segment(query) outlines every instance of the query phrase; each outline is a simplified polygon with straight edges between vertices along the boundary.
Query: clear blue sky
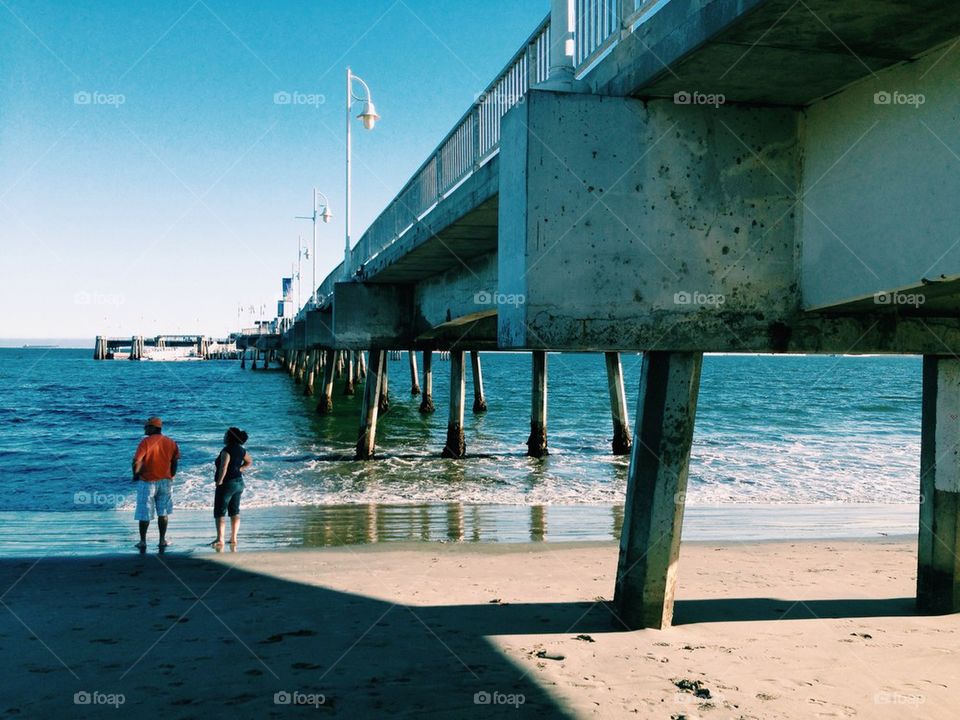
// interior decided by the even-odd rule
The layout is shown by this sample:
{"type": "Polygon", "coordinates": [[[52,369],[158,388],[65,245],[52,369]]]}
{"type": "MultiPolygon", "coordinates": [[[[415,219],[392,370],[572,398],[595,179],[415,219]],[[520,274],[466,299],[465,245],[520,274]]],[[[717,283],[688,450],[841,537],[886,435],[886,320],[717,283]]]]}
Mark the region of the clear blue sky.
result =
{"type": "Polygon", "coordinates": [[[82,337],[183,332],[223,333],[238,326],[238,306],[265,305],[273,316],[282,278],[296,260],[297,233],[310,237],[310,224],[292,218],[309,213],[311,189],[316,184],[329,198],[336,218],[320,229],[319,279],[342,259],[345,67],[349,64],[371,86],[381,121],[371,133],[354,124],[354,238],[358,238],[549,10],[549,0],[388,0],[266,3],[229,0],[170,0],[165,2],[0,0],[0,305],[5,309],[0,337],[82,337]],[[275,92],[323,94],[323,105],[275,105],[275,92]]]}

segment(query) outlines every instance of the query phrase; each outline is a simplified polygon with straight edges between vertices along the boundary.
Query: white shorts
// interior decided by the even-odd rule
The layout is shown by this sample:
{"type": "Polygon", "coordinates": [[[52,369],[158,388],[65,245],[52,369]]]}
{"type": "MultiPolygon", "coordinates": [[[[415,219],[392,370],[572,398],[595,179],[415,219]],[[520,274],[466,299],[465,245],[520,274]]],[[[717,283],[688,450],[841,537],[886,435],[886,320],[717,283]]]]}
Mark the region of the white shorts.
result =
{"type": "Polygon", "coordinates": [[[139,521],[151,521],[156,516],[164,517],[171,514],[173,510],[171,488],[171,480],[165,480],[151,481],[137,480],[137,497],[135,515],[135,519],[139,521]]]}

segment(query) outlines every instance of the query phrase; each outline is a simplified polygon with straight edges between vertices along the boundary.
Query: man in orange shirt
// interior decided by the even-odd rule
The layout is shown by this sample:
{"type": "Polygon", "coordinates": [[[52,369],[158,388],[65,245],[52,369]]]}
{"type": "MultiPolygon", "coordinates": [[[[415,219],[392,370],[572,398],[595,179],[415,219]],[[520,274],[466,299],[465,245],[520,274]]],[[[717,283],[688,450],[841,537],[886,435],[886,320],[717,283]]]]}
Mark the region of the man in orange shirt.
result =
{"type": "Polygon", "coordinates": [[[133,461],[133,481],[137,483],[137,501],[135,517],[139,522],[140,541],[137,546],[143,551],[146,547],[146,537],[150,522],[156,513],[160,537],[158,546],[162,549],[171,544],[166,541],[167,520],[172,511],[171,483],[176,473],[180,454],[177,444],[171,439],[162,434],[162,419],[154,416],[147,420],[144,427],[145,436],[138,446],[133,461]]]}

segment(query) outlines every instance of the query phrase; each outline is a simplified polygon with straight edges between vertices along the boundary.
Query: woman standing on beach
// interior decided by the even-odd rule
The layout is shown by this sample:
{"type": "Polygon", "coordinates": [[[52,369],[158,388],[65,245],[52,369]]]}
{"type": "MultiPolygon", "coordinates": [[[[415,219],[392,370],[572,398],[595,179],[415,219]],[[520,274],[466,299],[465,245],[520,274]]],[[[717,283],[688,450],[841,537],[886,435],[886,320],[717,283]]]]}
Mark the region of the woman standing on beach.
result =
{"type": "Polygon", "coordinates": [[[230,427],[226,432],[224,438],[224,446],[215,462],[216,467],[215,476],[216,487],[214,503],[214,514],[218,538],[211,544],[219,549],[224,543],[225,515],[229,514],[231,521],[231,543],[236,549],[240,518],[240,499],[244,486],[242,471],[252,466],[252,459],[243,446],[248,438],[247,432],[235,427],[230,427]]]}

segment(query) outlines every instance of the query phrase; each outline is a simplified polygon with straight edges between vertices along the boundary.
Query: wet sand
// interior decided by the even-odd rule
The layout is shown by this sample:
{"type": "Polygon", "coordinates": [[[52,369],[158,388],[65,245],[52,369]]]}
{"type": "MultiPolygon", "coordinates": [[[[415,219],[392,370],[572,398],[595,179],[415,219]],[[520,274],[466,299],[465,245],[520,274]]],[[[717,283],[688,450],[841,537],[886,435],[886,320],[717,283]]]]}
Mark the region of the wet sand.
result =
{"type": "MultiPolygon", "coordinates": [[[[623,505],[512,505],[449,503],[440,504],[373,504],[272,507],[244,507],[242,532],[247,550],[268,550],[288,548],[314,548],[414,541],[484,543],[618,541],[623,520],[623,505]]],[[[683,532],[684,540],[706,541],[861,538],[917,534],[918,506],[909,504],[729,504],[709,505],[687,504],[683,532]]],[[[51,555],[85,555],[127,552],[138,537],[132,509],[50,512],[0,512],[0,557],[51,555]]],[[[216,535],[210,510],[176,508],[169,528],[178,549],[208,555],[211,551],[205,546],[216,535]]],[[[156,526],[151,528],[150,544],[157,543],[156,526]]]]}
{"type": "Polygon", "coordinates": [[[131,717],[159,713],[171,718],[219,717],[282,718],[294,713],[315,717],[548,718],[943,718],[954,717],[960,666],[957,650],[960,616],[923,617],[914,611],[915,542],[886,540],[706,544],[683,544],[674,628],[624,632],[610,606],[617,555],[615,544],[385,544],[333,549],[227,553],[209,556],[158,554],[0,561],[4,608],[0,608],[0,654],[4,681],[0,713],[13,717],[131,717]]]}

